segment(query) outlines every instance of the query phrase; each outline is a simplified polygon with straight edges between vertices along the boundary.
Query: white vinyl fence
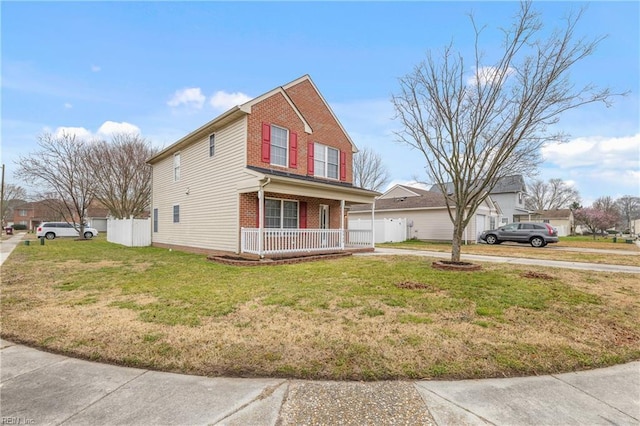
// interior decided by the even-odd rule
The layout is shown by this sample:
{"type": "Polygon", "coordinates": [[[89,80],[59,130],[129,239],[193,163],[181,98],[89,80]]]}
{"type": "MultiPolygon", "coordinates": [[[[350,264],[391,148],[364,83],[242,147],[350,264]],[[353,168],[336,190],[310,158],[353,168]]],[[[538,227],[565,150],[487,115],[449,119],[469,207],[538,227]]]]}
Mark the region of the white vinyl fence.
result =
{"type": "Polygon", "coordinates": [[[107,241],[131,247],[136,247],[151,246],[151,218],[143,219],[113,219],[109,218],[107,222],[107,241]]]}
{"type": "MultiPolygon", "coordinates": [[[[401,242],[407,240],[407,218],[385,218],[383,219],[377,219],[374,221],[375,239],[375,243],[394,242],[401,242]]],[[[348,228],[351,230],[371,230],[371,219],[349,219],[348,224],[348,228]]]]}

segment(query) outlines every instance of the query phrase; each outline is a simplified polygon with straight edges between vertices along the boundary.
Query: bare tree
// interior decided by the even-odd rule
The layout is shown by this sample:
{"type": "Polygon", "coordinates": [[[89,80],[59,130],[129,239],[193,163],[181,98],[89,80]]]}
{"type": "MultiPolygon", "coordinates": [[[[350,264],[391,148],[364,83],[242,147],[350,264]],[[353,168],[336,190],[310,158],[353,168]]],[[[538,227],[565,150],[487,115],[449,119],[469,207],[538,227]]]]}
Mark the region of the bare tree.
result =
{"type": "Polygon", "coordinates": [[[102,141],[94,142],[89,149],[88,163],[92,169],[96,183],[95,198],[103,204],[115,218],[120,219],[131,217],[136,217],[148,210],[151,196],[151,169],[145,162],[158,151],[151,147],[150,143],[139,135],[133,134],[114,134],[110,142],[102,141]]]}
{"type": "Polygon", "coordinates": [[[617,208],[625,222],[625,225],[630,231],[632,227],[631,222],[639,218],[640,218],[640,197],[628,195],[625,195],[616,200],[617,208]]]}
{"type": "Polygon", "coordinates": [[[21,156],[17,162],[18,168],[14,175],[20,179],[38,189],[37,199],[53,201],[47,205],[70,222],[75,223],[80,235],[84,235],[86,212],[93,199],[95,180],[87,163],[87,144],[85,140],[78,138],[74,135],[64,133],[60,136],[45,133],[38,138],[39,150],[25,156],[21,156]]]}
{"type": "Polygon", "coordinates": [[[27,194],[25,189],[18,185],[12,184],[6,184],[3,191],[2,208],[0,213],[1,215],[1,223],[3,227],[12,215],[15,207],[19,204],[26,202],[27,194]]]}
{"type": "Polygon", "coordinates": [[[551,210],[569,208],[574,202],[579,204],[580,200],[579,191],[566,183],[561,179],[551,179],[547,182],[540,180],[536,180],[529,184],[527,189],[528,197],[526,201],[527,208],[531,210],[551,210]]]}
{"type": "Polygon", "coordinates": [[[476,72],[468,76],[468,64],[459,53],[454,52],[452,44],[446,47],[440,57],[429,54],[411,73],[400,79],[401,92],[391,98],[404,129],[397,133],[399,141],[419,150],[425,156],[427,177],[447,196],[446,203],[453,229],[451,262],[459,262],[463,232],[477,209],[501,177],[517,174],[530,175],[540,161],[540,149],[544,142],[566,140],[566,135],[549,133],[547,128],[557,122],[562,112],[595,102],[609,103],[613,95],[609,89],[599,89],[591,85],[577,87],[569,80],[569,73],[573,66],[593,53],[602,38],[588,40],[575,36],[575,30],[583,12],[568,15],[564,26],[543,39],[543,25],[531,2],[522,2],[511,26],[503,30],[503,50],[492,65],[488,65],[480,46],[482,31],[470,17],[475,33],[475,49],[471,64],[476,72]],[[448,191],[447,183],[451,184],[454,191],[448,191]]]}
{"type": "Polygon", "coordinates": [[[389,181],[389,175],[388,171],[383,163],[382,158],[372,149],[366,147],[354,155],[353,162],[353,169],[354,185],[359,187],[377,191],[381,190],[389,181]]]}

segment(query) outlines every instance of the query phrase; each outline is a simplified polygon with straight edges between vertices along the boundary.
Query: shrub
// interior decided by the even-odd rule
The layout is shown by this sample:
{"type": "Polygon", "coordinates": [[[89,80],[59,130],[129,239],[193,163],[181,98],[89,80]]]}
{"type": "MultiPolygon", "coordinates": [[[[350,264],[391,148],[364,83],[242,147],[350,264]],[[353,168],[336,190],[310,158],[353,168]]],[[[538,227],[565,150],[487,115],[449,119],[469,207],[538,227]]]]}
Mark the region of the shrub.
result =
{"type": "Polygon", "coordinates": [[[15,230],[25,230],[27,229],[27,225],[21,224],[15,224],[11,227],[15,230]]]}

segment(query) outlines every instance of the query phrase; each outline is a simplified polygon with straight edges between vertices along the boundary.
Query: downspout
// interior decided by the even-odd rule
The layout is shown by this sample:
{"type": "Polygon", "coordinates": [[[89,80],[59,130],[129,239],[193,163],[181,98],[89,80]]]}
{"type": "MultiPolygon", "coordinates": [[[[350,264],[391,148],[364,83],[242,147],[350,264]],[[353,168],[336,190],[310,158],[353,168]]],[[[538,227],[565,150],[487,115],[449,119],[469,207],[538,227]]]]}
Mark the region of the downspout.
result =
{"type": "Polygon", "coordinates": [[[345,209],[345,200],[341,200],[341,221],[340,226],[341,230],[340,235],[340,247],[344,252],[345,246],[345,230],[344,225],[345,225],[344,221],[345,209]]]}
{"type": "Polygon", "coordinates": [[[263,250],[263,240],[264,218],[264,187],[271,182],[271,178],[267,177],[266,181],[260,184],[260,187],[258,193],[259,206],[258,211],[259,215],[258,252],[259,256],[262,258],[264,257],[263,250]]]}

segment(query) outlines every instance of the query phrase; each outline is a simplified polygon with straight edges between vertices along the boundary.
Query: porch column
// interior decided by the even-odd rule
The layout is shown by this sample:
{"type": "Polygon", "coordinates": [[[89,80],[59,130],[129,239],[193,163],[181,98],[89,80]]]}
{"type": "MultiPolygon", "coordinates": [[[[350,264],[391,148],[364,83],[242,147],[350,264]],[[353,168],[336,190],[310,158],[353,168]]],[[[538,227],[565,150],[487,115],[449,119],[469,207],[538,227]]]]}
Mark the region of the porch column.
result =
{"type": "Polygon", "coordinates": [[[372,204],[371,217],[371,239],[372,237],[371,243],[371,247],[375,248],[375,199],[376,201],[375,197],[372,204]]]}
{"type": "Polygon", "coordinates": [[[341,200],[341,218],[340,231],[341,229],[340,236],[340,245],[341,251],[345,249],[345,225],[344,221],[345,209],[345,200],[341,200]]]}
{"type": "Polygon", "coordinates": [[[263,239],[264,217],[264,191],[261,187],[258,192],[258,209],[259,219],[258,248],[258,255],[263,258],[263,239]]]}

